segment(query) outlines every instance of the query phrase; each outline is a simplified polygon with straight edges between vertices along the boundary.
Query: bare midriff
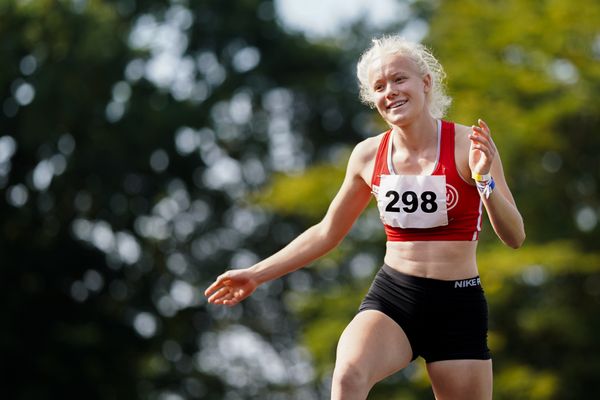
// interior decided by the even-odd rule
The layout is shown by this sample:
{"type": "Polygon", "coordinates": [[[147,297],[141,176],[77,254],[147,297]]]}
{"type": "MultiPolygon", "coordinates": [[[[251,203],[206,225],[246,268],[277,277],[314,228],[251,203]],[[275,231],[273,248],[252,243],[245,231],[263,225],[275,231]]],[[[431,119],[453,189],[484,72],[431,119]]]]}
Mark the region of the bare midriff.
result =
{"type": "Polygon", "coordinates": [[[471,278],[478,275],[476,260],[476,253],[477,241],[430,241],[396,242],[388,241],[386,245],[385,264],[403,273],[410,275],[443,280],[455,280],[471,278]]]}

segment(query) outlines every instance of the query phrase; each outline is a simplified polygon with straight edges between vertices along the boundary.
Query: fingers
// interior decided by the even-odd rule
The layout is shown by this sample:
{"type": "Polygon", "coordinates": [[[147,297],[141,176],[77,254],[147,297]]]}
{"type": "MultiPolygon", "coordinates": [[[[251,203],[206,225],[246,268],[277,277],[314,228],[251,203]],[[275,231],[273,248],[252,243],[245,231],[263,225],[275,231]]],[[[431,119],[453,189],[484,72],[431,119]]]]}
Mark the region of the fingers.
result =
{"type": "Polygon", "coordinates": [[[242,289],[235,289],[229,286],[224,286],[217,290],[208,298],[208,302],[212,304],[219,304],[229,306],[233,306],[237,304],[241,301],[246,297],[246,292],[242,289]]]}
{"type": "Polygon", "coordinates": [[[217,279],[204,291],[204,295],[206,296],[209,303],[232,306],[240,302],[247,297],[253,292],[257,285],[244,271],[234,270],[230,270],[217,277],[217,279]]]}
{"type": "Polygon", "coordinates": [[[484,136],[481,134],[474,134],[476,133],[469,135],[473,148],[484,151],[491,149],[493,149],[493,143],[489,137],[484,136]]]}
{"type": "Polygon", "coordinates": [[[231,287],[224,286],[215,291],[208,299],[208,303],[214,304],[233,305],[237,303],[238,299],[235,292],[231,290],[231,287]]]}
{"type": "Polygon", "coordinates": [[[485,121],[481,120],[483,119],[478,119],[478,123],[479,127],[480,127],[486,131],[488,135],[490,134],[490,130],[488,126],[485,121]]]}
{"type": "Polygon", "coordinates": [[[491,138],[491,134],[489,128],[485,122],[483,120],[479,119],[478,121],[478,125],[474,125],[471,127],[472,131],[472,135],[470,136],[474,136],[476,137],[479,135],[483,137],[490,138],[491,138]]]}
{"type": "Polygon", "coordinates": [[[209,298],[207,299],[209,303],[219,303],[226,299],[230,294],[229,289],[229,288],[225,286],[222,286],[214,289],[209,292],[208,289],[205,293],[205,295],[209,298]]]}
{"type": "Polygon", "coordinates": [[[217,277],[217,278],[214,283],[213,283],[206,289],[204,293],[207,297],[209,296],[216,291],[223,287],[228,283],[230,278],[229,273],[230,272],[226,272],[217,277]]]}
{"type": "Polygon", "coordinates": [[[490,155],[495,154],[495,145],[491,137],[490,129],[487,125],[482,119],[478,119],[478,126],[473,125],[471,128],[473,132],[468,136],[474,148],[485,152],[490,155]]]}
{"type": "Polygon", "coordinates": [[[208,298],[213,297],[223,292],[224,289],[227,289],[227,281],[225,281],[220,278],[215,282],[210,286],[210,287],[205,290],[205,296],[210,297],[208,298]]]}
{"type": "Polygon", "coordinates": [[[240,302],[244,297],[244,290],[236,287],[233,283],[232,276],[228,271],[218,277],[215,282],[206,289],[204,293],[207,298],[207,301],[212,304],[220,304],[230,306],[232,306],[240,302]]]}
{"type": "Polygon", "coordinates": [[[469,134],[470,146],[469,165],[472,171],[472,172],[484,175],[489,172],[492,163],[497,151],[488,126],[482,119],[478,119],[477,124],[471,127],[471,133],[469,134]]]}

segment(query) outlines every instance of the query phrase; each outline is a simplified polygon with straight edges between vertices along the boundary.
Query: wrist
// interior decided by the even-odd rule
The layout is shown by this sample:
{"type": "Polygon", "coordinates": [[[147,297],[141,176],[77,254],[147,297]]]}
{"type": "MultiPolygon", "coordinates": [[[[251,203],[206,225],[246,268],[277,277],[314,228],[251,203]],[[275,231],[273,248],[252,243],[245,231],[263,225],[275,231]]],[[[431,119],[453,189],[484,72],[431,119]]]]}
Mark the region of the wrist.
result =
{"type": "Polygon", "coordinates": [[[489,172],[484,174],[481,174],[473,172],[472,175],[472,179],[473,179],[477,182],[486,182],[492,179],[491,175],[489,172]]]}
{"type": "Polygon", "coordinates": [[[493,178],[494,177],[489,176],[489,179],[484,181],[477,181],[476,179],[476,186],[480,194],[485,196],[487,200],[495,189],[495,182],[493,178]]]}
{"type": "Polygon", "coordinates": [[[248,272],[249,272],[251,276],[250,278],[259,286],[274,279],[278,278],[277,274],[268,266],[263,264],[264,260],[248,268],[248,272]]]}
{"type": "Polygon", "coordinates": [[[253,266],[248,268],[247,271],[250,275],[250,279],[257,283],[257,285],[260,285],[265,282],[269,280],[265,278],[265,271],[260,269],[260,267],[257,263],[253,266]]]}

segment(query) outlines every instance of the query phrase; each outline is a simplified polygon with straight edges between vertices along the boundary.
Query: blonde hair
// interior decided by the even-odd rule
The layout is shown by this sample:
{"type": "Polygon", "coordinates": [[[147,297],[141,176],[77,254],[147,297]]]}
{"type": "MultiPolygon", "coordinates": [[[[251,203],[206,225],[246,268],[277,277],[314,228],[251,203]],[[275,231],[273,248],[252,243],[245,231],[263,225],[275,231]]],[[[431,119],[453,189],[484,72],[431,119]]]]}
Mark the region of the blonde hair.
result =
{"type": "Polygon", "coordinates": [[[444,82],[446,75],[441,64],[433,55],[430,50],[421,44],[409,41],[400,36],[385,36],[380,38],[372,40],[372,44],[361,56],[357,65],[357,77],[359,81],[359,95],[362,102],[373,108],[375,107],[372,89],[369,83],[368,76],[369,69],[374,61],[386,55],[397,55],[406,56],[414,62],[423,76],[430,74],[432,83],[431,90],[427,93],[426,98],[429,110],[431,114],[434,118],[442,118],[450,105],[452,100],[445,92],[444,82]]]}

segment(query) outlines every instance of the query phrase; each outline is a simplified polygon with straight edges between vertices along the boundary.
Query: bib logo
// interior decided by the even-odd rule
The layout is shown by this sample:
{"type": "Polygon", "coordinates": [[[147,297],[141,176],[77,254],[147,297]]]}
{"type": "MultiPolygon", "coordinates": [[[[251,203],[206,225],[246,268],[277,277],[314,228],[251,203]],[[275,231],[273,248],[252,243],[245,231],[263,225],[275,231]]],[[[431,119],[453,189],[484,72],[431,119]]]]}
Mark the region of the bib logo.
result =
{"type": "Polygon", "coordinates": [[[448,211],[455,207],[458,202],[459,198],[458,191],[451,185],[450,184],[446,184],[446,195],[447,211],[448,211]]]}

